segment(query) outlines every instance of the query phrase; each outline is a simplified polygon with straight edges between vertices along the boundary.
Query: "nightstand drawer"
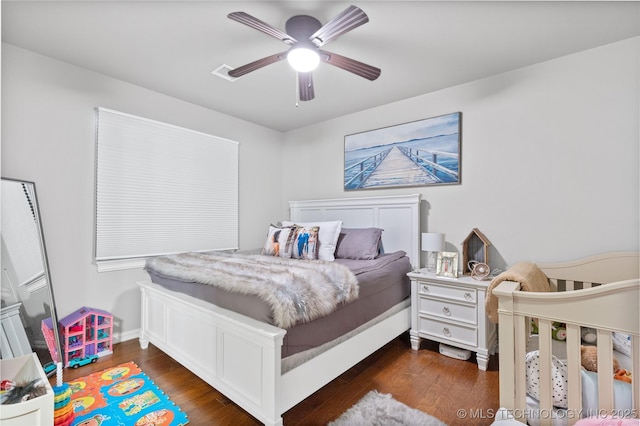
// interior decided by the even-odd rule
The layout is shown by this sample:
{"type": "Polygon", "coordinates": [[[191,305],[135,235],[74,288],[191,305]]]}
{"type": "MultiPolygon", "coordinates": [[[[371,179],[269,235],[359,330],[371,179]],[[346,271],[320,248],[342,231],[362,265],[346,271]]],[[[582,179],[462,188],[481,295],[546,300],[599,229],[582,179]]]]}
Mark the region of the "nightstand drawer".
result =
{"type": "Polygon", "coordinates": [[[471,346],[477,346],[477,329],[474,327],[467,327],[440,321],[434,319],[419,317],[419,331],[435,338],[439,341],[446,340],[456,343],[462,343],[471,346]]]}
{"type": "Polygon", "coordinates": [[[449,299],[467,302],[475,304],[477,299],[476,290],[466,288],[447,285],[442,285],[420,281],[418,284],[419,293],[424,295],[449,299]]]}
{"type": "Polygon", "coordinates": [[[477,325],[477,310],[476,305],[469,305],[433,299],[424,297],[419,297],[419,312],[440,317],[446,320],[453,320],[465,322],[473,325],[477,325]]]}

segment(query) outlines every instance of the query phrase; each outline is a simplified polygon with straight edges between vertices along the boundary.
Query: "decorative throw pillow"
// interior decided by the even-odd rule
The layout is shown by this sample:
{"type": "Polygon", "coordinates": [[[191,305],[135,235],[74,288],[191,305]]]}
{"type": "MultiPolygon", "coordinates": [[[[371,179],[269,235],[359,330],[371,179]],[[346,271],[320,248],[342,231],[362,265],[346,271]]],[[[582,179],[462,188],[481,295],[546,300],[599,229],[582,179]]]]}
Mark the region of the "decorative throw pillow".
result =
{"type": "Polygon", "coordinates": [[[380,228],[342,228],[339,237],[335,254],[335,258],[358,259],[364,259],[368,260],[373,259],[379,255],[381,236],[383,230],[380,228]]]}
{"type": "Polygon", "coordinates": [[[320,260],[334,261],[335,259],[334,255],[336,248],[337,241],[339,237],[342,226],[342,221],[307,222],[298,222],[296,223],[288,221],[283,221],[282,226],[293,226],[295,225],[304,227],[313,226],[319,227],[318,256],[320,260]]]}
{"type": "MultiPolygon", "coordinates": [[[[568,398],[568,382],[567,380],[568,370],[565,364],[552,354],[552,377],[553,389],[552,396],[553,406],[563,408],[567,408],[568,398]]],[[[535,350],[526,354],[525,360],[526,366],[526,390],[527,394],[539,401],[540,399],[540,360],[539,351],[535,350]]]]}
{"type": "Polygon", "coordinates": [[[319,227],[315,226],[307,226],[305,227],[301,226],[295,228],[295,236],[291,253],[293,258],[299,259],[318,260],[318,243],[319,227]]]}
{"type": "Polygon", "coordinates": [[[631,357],[631,335],[618,332],[612,332],[612,340],[613,348],[619,352],[620,352],[627,356],[631,357]]]}
{"type": "Polygon", "coordinates": [[[266,241],[263,247],[262,254],[266,255],[277,256],[285,258],[291,258],[294,241],[296,234],[296,226],[281,227],[270,225],[266,241]]]}

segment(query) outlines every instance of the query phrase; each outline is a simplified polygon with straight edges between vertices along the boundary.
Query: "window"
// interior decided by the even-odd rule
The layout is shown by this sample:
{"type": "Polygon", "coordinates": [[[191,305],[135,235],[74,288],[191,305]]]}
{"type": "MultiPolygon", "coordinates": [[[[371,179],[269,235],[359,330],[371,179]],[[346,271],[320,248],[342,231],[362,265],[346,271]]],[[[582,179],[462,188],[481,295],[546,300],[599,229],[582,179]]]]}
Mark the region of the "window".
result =
{"type": "Polygon", "coordinates": [[[102,108],[97,109],[95,258],[99,271],[143,266],[146,257],[179,252],[221,249],[236,249],[238,245],[238,143],[198,132],[102,108]]]}

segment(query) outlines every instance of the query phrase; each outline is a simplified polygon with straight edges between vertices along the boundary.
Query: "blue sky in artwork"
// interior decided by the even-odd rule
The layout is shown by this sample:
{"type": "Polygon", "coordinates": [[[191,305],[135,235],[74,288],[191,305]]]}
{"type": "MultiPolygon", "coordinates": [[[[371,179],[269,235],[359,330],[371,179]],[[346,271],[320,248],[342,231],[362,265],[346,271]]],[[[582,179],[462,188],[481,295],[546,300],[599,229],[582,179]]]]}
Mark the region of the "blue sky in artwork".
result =
{"type": "Polygon", "coordinates": [[[374,146],[417,139],[429,138],[434,136],[454,134],[458,132],[459,120],[459,112],[403,124],[346,136],[345,139],[345,151],[350,151],[364,148],[374,146]]]}

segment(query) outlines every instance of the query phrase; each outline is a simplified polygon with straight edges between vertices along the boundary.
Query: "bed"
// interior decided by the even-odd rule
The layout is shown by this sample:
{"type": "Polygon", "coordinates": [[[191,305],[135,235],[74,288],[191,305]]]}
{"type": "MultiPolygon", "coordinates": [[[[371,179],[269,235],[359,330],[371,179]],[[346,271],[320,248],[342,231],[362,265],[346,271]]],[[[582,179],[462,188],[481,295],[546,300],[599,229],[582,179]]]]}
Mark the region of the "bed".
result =
{"type": "MultiPolygon", "coordinates": [[[[268,425],[283,425],[282,414],[372,353],[410,328],[410,304],[405,300],[353,330],[318,347],[300,352],[293,350],[291,356],[283,357],[283,344],[287,336],[287,330],[250,316],[220,307],[196,297],[164,287],[150,281],[138,282],[141,293],[141,324],[140,345],[144,349],[151,343],[166,353],[233,401],[261,422],[268,425]]],[[[291,222],[299,223],[341,220],[344,228],[381,228],[383,253],[405,252],[409,258],[411,270],[419,268],[420,194],[398,196],[353,198],[289,202],[291,222]]]]}
{"type": "Polygon", "coordinates": [[[521,290],[521,284],[513,281],[503,281],[491,291],[498,300],[497,308],[499,335],[500,404],[503,409],[499,417],[504,419],[493,423],[499,425],[520,422],[535,425],[569,425],[585,421],[584,416],[594,419],[627,417],[640,418],[640,303],[639,254],[635,252],[617,252],[601,254],[570,262],[536,264],[548,279],[550,292],[530,292],[521,290]],[[582,331],[589,330],[582,327],[594,328],[597,339],[597,373],[588,372],[581,367],[582,331]],[[527,372],[526,361],[536,355],[536,365],[539,369],[539,385],[535,401],[526,390],[532,372],[527,372]],[[563,370],[561,379],[566,383],[566,408],[559,408],[554,403],[559,386],[554,380],[558,359],[563,370]],[[632,374],[631,385],[614,379],[612,370],[613,358],[619,359],[632,374]],[[625,336],[627,346],[624,354],[618,352],[615,339],[619,336],[625,336]],[[566,324],[566,333],[559,342],[553,330],[559,323],[566,324]],[[532,318],[537,318],[537,335],[532,335],[532,318]]]}

